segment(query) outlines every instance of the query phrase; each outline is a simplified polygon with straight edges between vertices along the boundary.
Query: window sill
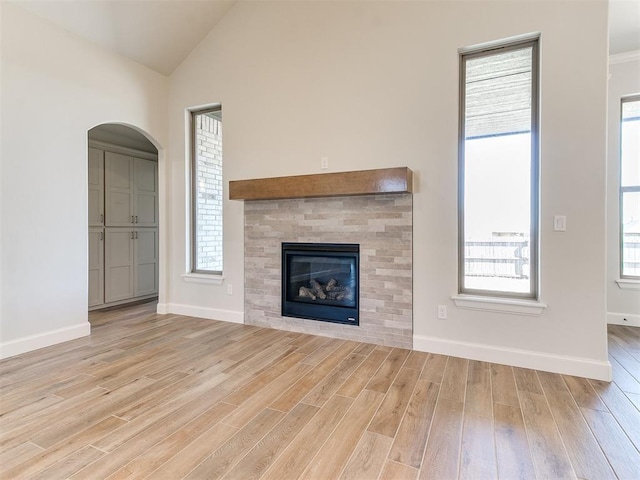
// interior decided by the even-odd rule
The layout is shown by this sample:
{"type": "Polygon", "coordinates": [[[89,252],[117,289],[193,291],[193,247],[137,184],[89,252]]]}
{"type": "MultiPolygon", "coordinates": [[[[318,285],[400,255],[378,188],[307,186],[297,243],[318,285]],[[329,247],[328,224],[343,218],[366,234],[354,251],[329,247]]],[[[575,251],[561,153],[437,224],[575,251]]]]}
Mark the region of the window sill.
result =
{"type": "Polygon", "coordinates": [[[615,281],[617,283],[619,288],[625,290],[640,290],[640,280],[630,279],[619,279],[615,281]]]}
{"type": "Polygon", "coordinates": [[[548,305],[535,301],[475,296],[471,295],[456,295],[451,297],[457,307],[466,309],[486,311],[498,313],[505,313],[529,316],[540,316],[548,305]]]}
{"type": "Polygon", "coordinates": [[[189,283],[212,284],[223,284],[224,278],[222,275],[210,274],[186,273],[181,275],[184,281],[189,283]]]}

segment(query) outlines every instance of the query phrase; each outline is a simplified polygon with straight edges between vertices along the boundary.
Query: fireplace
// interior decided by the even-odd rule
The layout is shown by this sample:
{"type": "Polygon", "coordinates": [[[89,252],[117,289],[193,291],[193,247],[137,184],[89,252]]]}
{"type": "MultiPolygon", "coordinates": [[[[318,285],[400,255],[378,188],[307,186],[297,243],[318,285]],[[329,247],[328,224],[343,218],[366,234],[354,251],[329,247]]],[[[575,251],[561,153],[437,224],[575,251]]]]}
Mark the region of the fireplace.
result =
{"type": "Polygon", "coordinates": [[[250,325],[401,348],[412,348],[413,335],[412,324],[413,275],[412,260],[412,227],[413,211],[411,194],[387,194],[321,198],[285,199],[244,202],[245,307],[244,322],[250,325]],[[319,243],[327,244],[346,243],[359,244],[358,273],[358,325],[308,320],[283,313],[282,256],[282,242],[319,243]]]}
{"type": "Polygon", "coordinates": [[[359,244],[282,243],[282,316],[353,325],[359,325],[359,244]]]}

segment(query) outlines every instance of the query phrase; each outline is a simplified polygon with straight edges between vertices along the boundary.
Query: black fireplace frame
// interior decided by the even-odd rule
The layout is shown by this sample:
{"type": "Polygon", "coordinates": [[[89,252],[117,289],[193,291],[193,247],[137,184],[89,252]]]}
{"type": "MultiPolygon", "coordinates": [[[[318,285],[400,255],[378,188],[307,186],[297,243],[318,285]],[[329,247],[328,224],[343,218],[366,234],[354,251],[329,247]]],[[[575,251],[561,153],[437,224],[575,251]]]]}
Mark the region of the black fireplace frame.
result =
{"type": "Polygon", "coordinates": [[[360,275],[359,256],[360,244],[355,244],[298,243],[282,242],[282,267],[281,272],[282,276],[281,299],[282,309],[281,313],[283,317],[291,317],[357,326],[359,325],[359,293],[360,275]],[[311,256],[309,255],[321,257],[355,257],[356,282],[354,288],[354,306],[330,305],[315,303],[288,300],[287,291],[289,287],[287,280],[289,276],[291,262],[290,259],[296,256],[311,256]]]}

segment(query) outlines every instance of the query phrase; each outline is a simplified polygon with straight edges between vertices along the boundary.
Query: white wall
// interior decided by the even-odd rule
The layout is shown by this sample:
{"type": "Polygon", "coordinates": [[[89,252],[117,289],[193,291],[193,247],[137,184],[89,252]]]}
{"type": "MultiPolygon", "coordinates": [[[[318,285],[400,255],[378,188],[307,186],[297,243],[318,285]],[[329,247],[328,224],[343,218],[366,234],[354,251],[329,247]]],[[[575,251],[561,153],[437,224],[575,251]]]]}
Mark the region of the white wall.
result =
{"type": "Polygon", "coordinates": [[[620,164],[619,150],[620,146],[620,101],[623,96],[634,94],[640,94],[640,52],[634,52],[629,54],[622,54],[612,57],[612,62],[609,67],[608,127],[607,228],[607,317],[609,323],[640,326],[640,285],[635,285],[639,288],[631,291],[632,284],[627,284],[625,289],[621,289],[616,281],[619,277],[620,254],[619,247],[619,186],[620,164]]]}
{"type": "Polygon", "coordinates": [[[87,131],[95,125],[108,122],[130,124],[146,131],[161,149],[166,143],[167,132],[166,117],[168,79],[140,65],[107,52],[63,31],[15,6],[1,2],[2,61],[1,84],[2,115],[1,178],[1,288],[0,355],[6,357],[68,339],[88,334],[87,309],[87,131]]]}
{"type": "Polygon", "coordinates": [[[225,201],[225,282],[233,284],[234,295],[226,295],[226,286],[187,283],[180,275],[186,268],[186,205],[185,109],[221,101],[224,114],[225,180],[320,172],[320,157],[328,156],[330,172],[406,165],[415,172],[414,219],[414,347],[423,349],[600,378],[610,376],[606,347],[605,302],[605,197],[607,42],[607,4],[603,1],[575,2],[239,2],[171,77],[169,110],[171,193],[171,275],[166,310],[236,320],[242,317],[243,245],[243,203],[225,201]],[[450,299],[457,291],[457,158],[458,48],[532,32],[541,32],[542,117],[541,148],[541,300],[549,306],[539,318],[457,309],[450,299]],[[566,214],[569,229],[563,233],[552,231],[552,217],[566,214]],[[449,320],[436,320],[437,304],[449,305],[449,320]]]}

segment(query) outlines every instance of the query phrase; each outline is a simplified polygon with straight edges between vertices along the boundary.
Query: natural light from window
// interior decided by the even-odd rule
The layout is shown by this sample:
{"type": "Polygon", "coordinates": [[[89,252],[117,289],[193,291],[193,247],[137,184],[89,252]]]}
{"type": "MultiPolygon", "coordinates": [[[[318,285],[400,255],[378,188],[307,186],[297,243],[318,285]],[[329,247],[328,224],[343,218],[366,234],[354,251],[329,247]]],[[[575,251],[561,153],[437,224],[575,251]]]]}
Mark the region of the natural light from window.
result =
{"type": "Polygon", "coordinates": [[[205,111],[193,112],[192,116],[193,136],[193,161],[192,198],[193,212],[192,273],[221,273],[223,266],[223,232],[222,213],[223,203],[222,164],[222,112],[220,107],[205,111]]]}
{"type": "Polygon", "coordinates": [[[472,139],[466,141],[466,177],[474,180],[465,182],[465,286],[471,289],[522,292],[529,292],[529,286],[530,196],[530,155],[531,147],[530,133],[472,139]]]}
{"type": "Polygon", "coordinates": [[[626,278],[640,278],[640,98],[623,100],[622,107],[621,138],[621,255],[621,277],[626,278]]]}
{"type": "Polygon", "coordinates": [[[462,157],[460,162],[462,206],[460,214],[463,240],[460,246],[461,268],[460,293],[483,294],[532,298],[536,296],[535,253],[537,220],[531,217],[536,211],[537,191],[531,192],[537,184],[536,138],[531,133],[536,131],[537,114],[534,106],[537,98],[535,76],[535,41],[517,45],[511,45],[463,55],[464,94],[462,99],[463,103],[462,157]]]}

